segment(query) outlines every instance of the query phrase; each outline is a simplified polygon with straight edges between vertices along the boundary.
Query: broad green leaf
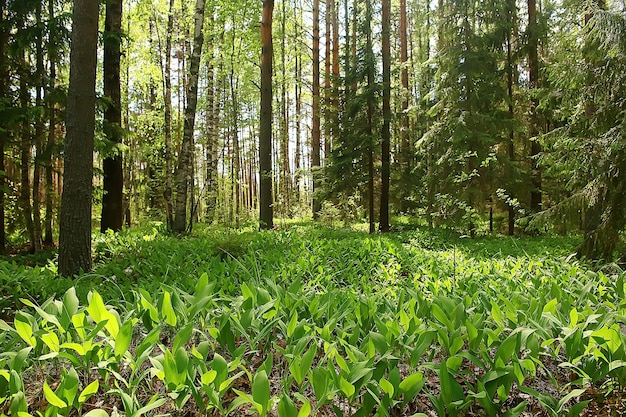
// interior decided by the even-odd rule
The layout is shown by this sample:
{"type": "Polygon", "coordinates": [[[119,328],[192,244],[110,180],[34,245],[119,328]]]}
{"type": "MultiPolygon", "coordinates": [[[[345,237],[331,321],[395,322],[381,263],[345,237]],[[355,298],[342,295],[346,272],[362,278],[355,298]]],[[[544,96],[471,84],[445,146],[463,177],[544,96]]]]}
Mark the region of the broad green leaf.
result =
{"type": "Polygon", "coordinates": [[[208,385],[212,383],[216,379],[217,375],[217,371],[213,370],[211,370],[204,373],[201,378],[201,381],[203,385],[208,385]]]}
{"type": "Polygon", "coordinates": [[[131,343],[133,326],[132,320],[127,320],[122,326],[119,331],[115,340],[115,347],[114,352],[115,356],[122,356],[128,349],[131,343]]]}
{"type": "Polygon", "coordinates": [[[173,327],[175,327],[177,323],[177,318],[171,302],[171,296],[168,291],[164,291],[162,296],[161,307],[161,315],[166,323],[173,327]]]}
{"type": "Polygon", "coordinates": [[[62,409],[66,407],[67,407],[67,405],[65,401],[64,401],[55,394],[48,385],[46,381],[44,381],[43,388],[43,392],[45,397],[49,404],[62,409]]]}
{"type": "Polygon", "coordinates": [[[78,400],[79,404],[83,404],[88,398],[97,393],[99,388],[99,384],[98,380],[94,380],[93,382],[86,386],[80,394],[78,400]]]}
{"type": "Polygon", "coordinates": [[[105,411],[101,409],[95,409],[90,411],[85,414],[83,414],[83,417],[109,417],[109,414],[105,411]]]}
{"type": "Polygon", "coordinates": [[[399,388],[401,392],[406,393],[417,387],[421,388],[424,384],[423,375],[421,372],[417,372],[408,376],[399,384],[399,388]]]}
{"type": "Polygon", "coordinates": [[[294,311],[288,324],[287,329],[287,337],[291,337],[293,334],[297,326],[298,322],[298,315],[297,311],[294,311]]]}
{"type": "Polygon", "coordinates": [[[354,385],[347,381],[345,378],[341,377],[339,382],[339,386],[341,390],[346,396],[347,398],[351,398],[355,393],[355,389],[354,385]]]}
{"type": "Polygon", "coordinates": [[[60,342],[58,337],[55,332],[50,332],[41,336],[42,341],[45,343],[52,352],[58,352],[60,348],[60,342]]]}
{"type": "Polygon", "coordinates": [[[383,378],[379,381],[379,382],[381,389],[387,394],[389,398],[393,398],[394,394],[394,386],[387,380],[383,378]]]}
{"type": "Polygon", "coordinates": [[[298,412],[294,402],[289,396],[284,394],[281,397],[277,407],[279,417],[293,417],[297,416],[298,412]]]}
{"type": "Polygon", "coordinates": [[[262,415],[265,415],[269,408],[271,398],[270,383],[266,372],[263,370],[254,374],[252,385],[252,398],[254,401],[262,406],[262,415]]]}
{"type": "Polygon", "coordinates": [[[297,415],[297,417],[307,417],[310,415],[311,411],[311,403],[307,400],[305,400],[297,415]]]}
{"type": "Polygon", "coordinates": [[[37,341],[33,334],[33,330],[30,323],[26,321],[24,321],[20,315],[17,315],[14,320],[14,326],[19,336],[31,347],[35,348],[37,344],[37,341]]]}

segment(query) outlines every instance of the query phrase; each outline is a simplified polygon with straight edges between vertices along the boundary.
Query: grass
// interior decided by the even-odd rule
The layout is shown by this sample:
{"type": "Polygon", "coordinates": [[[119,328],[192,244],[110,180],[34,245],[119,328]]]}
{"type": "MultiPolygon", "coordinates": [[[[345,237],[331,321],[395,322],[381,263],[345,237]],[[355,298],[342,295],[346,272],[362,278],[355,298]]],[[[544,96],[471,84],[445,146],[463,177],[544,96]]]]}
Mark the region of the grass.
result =
{"type": "Polygon", "coordinates": [[[0,352],[0,413],[105,416],[116,410],[132,417],[145,414],[262,415],[297,416],[320,415],[476,415],[499,416],[536,415],[608,415],[626,379],[624,275],[618,268],[596,272],[570,258],[579,239],[558,237],[467,239],[449,232],[408,227],[393,234],[371,236],[358,231],[330,229],[303,222],[268,232],[197,227],[193,235],[178,240],[164,233],[159,225],[95,237],[95,270],[72,281],[57,277],[53,261],[31,263],[41,266],[24,266],[15,258],[0,262],[1,321],[0,352]],[[37,369],[62,369],[47,380],[37,369]]]}

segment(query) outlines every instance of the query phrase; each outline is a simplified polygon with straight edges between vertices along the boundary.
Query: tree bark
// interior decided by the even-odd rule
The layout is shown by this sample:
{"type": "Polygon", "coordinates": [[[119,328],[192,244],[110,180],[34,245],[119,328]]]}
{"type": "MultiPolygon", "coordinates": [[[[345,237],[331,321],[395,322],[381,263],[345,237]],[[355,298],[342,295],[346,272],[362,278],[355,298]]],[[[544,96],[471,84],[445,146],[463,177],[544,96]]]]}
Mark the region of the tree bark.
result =
{"type": "MultiPolygon", "coordinates": [[[[10,83],[6,54],[6,47],[8,40],[8,31],[6,30],[5,21],[6,0],[0,0],[0,97],[6,97],[10,83]]],[[[0,253],[5,253],[6,249],[5,207],[5,180],[6,176],[5,167],[5,144],[7,140],[5,129],[0,129],[0,253]]],[[[0,103],[2,107],[5,103],[0,103]]]]}
{"type": "Polygon", "coordinates": [[[80,270],[89,271],[92,265],[91,252],[91,241],[93,158],[95,115],[95,87],[97,58],[99,3],[91,0],[74,0],[73,7],[72,42],[70,58],[70,80],[68,92],[66,134],[64,156],[64,179],[60,219],[59,258],[59,274],[66,276],[77,274],[80,270]]]}
{"type": "Polygon", "coordinates": [[[375,108],[374,96],[372,90],[374,86],[375,68],[371,22],[372,20],[372,9],[371,0],[365,0],[366,12],[365,20],[366,42],[366,60],[367,84],[367,144],[366,149],[367,155],[368,177],[368,195],[369,217],[369,234],[375,233],[375,226],[374,177],[375,173],[374,168],[374,149],[373,126],[373,120],[375,108]]]}
{"type": "MultiPolygon", "coordinates": [[[[53,195],[54,191],[53,176],[53,150],[55,146],[56,138],[56,127],[57,123],[56,114],[56,106],[54,100],[49,100],[48,115],[48,132],[44,163],[45,169],[45,202],[44,237],[43,242],[46,246],[54,244],[53,229],[54,208],[53,195]]],[[[55,39],[56,33],[53,24],[49,29],[48,49],[49,73],[49,93],[55,92],[56,84],[56,64],[57,56],[55,39]]],[[[48,17],[51,22],[55,19],[55,13],[54,0],[49,0],[48,5],[48,17]]]]}
{"type": "Polygon", "coordinates": [[[172,197],[173,191],[173,163],[172,140],[172,101],[171,68],[172,42],[174,18],[174,4],[175,0],[170,0],[169,4],[165,52],[164,85],[164,98],[165,160],[166,165],[164,197],[166,209],[166,220],[169,231],[173,228],[173,218],[174,220],[172,197]]]}
{"type": "Polygon", "coordinates": [[[185,110],[183,137],[176,176],[176,185],[177,191],[174,223],[172,228],[174,232],[183,233],[186,229],[188,194],[189,187],[191,183],[192,167],[193,138],[195,122],[195,116],[197,105],[198,82],[199,66],[203,43],[203,30],[205,7],[205,0],[197,0],[196,3],[194,25],[194,44],[190,59],[187,95],[187,102],[185,110]]]}
{"type": "Polygon", "coordinates": [[[261,89],[260,112],[259,155],[260,179],[260,225],[261,229],[273,229],[272,179],[272,101],[273,97],[272,92],[272,63],[273,55],[272,32],[272,27],[274,0],[264,0],[263,4],[261,26],[261,44],[262,48],[261,59],[261,89]]]}
{"type": "MultiPolygon", "coordinates": [[[[42,158],[44,151],[44,145],[43,141],[44,133],[44,120],[43,115],[37,115],[35,122],[35,158],[33,162],[33,184],[32,188],[33,220],[33,250],[36,252],[40,250],[42,245],[42,230],[41,211],[42,195],[41,191],[42,167],[42,158]]],[[[42,13],[42,2],[36,3],[36,18],[38,27],[36,37],[36,53],[35,92],[35,108],[43,108],[44,72],[44,58],[43,47],[44,37],[42,13]]]]}
{"type": "MultiPolygon", "coordinates": [[[[531,177],[532,185],[530,207],[531,211],[536,213],[542,210],[542,195],[541,188],[542,184],[540,167],[538,166],[537,159],[542,150],[540,144],[536,138],[539,132],[537,108],[538,104],[538,100],[533,92],[530,105],[530,128],[531,148],[530,152],[532,172],[531,177]]],[[[528,8],[528,26],[527,30],[528,44],[529,80],[531,89],[536,90],[539,86],[539,70],[538,47],[539,42],[538,31],[538,26],[536,12],[536,0],[528,0],[527,4],[528,8]]]]}
{"type": "MultiPolygon", "coordinates": [[[[31,199],[30,169],[32,154],[32,143],[30,117],[25,115],[22,119],[20,131],[20,164],[21,162],[20,191],[19,202],[21,207],[22,215],[29,239],[29,252],[34,252],[37,246],[34,227],[31,199]]],[[[25,50],[20,57],[19,90],[19,100],[21,109],[25,114],[30,106],[30,98],[28,82],[29,80],[29,71],[27,67],[26,55],[25,50]]]]}
{"type": "Polygon", "coordinates": [[[319,176],[321,144],[320,107],[320,49],[319,16],[319,0],[313,0],[313,54],[312,58],[313,62],[312,99],[312,110],[311,167],[313,178],[313,202],[312,206],[313,214],[313,218],[317,219],[321,210],[321,202],[319,198],[315,193],[319,191],[320,185],[319,176]]]}
{"type": "Polygon", "coordinates": [[[383,77],[383,119],[381,151],[382,151],[381,184],[380,217],[379,230],[384,233],[389,232],[389,199],[390,177],[390,157],[391,135],[390,129],[391,117],[390,97],[391,95],[391,73],[390,38],[390,0],[382,0],[382,45],[383,77]]]}
{"type": "MultiPolygon", "coordinates": [[[[116,145],[122,142],[121,81],[120,82],[121,68],[122,0],[106,0],[106,10],[104,38],[104,62],[103,66],[104,82],[104,94],[110,100],[105,111],[103,127],[107,139],[116,145]]],[[[116,232],[122,230],[123,220],[123,169],[121,152],[116,148],[112,154],[105,157],[103,161],[103,190],[101,220],[101,233],[110,229],[116,232]]]]}

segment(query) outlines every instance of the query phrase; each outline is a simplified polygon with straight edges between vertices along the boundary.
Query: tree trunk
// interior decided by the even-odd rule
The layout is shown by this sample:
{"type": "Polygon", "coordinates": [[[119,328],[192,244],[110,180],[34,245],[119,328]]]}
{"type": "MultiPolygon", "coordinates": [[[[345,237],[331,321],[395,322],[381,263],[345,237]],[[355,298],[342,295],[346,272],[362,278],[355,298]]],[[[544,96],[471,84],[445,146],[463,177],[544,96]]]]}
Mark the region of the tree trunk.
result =
{"type": "MultiPolygon", "coordinates": [[[[218,119],[217,110],[219,107],[219,101],[216,97],[219,93],[216,83],[216,69],[214,64],[215,42],[215,36],[212,34],[209,43],[209,50],[207,62],[207,87],[206,92],[207,96],[206,113],[206,135],[207,135],[205,148],[206,168],[207,196],[206,220],[209,224],[214,220],[217,200],[218,153],[218,132],[217,125],[218,119]]],[[[215,21],[212,13],[210,19],[212,33],[215,21]]]]}
{"type": "MultiPolygon", "coordinates": [[[[515,13],[515,2],[510,0],[509,0],[511,17],[511,29],[507,34],[507,86],[509,102],[508,107],[509,117],[512,121],[515,115],[514,110],[514,97],[513,93],[514,79],[514,67],[512,45],[512,36],[515,13]]],[[[514,140],[515,136],[514,132],[514,128],[511,128],[509,133],[508,148],[508,155],[510,167],[508,174],[509,183],[512,179],[514,174],[513,166],[514,168],[515,155],[514,140]]],[[[508,204],[508,236],[514,236],[515,220],[515,209],[510,201],[508,204]]],[[[512,199],[512,191],[509,190],[512,199]]]]}
{"type": "Polygon", "coordinates": [[[174,19],[174,6],[175,0],[170,0],[169,4],[165,52],[164,85],[164,95],[165,149],[165,161],[166,165],[164,198],[166,209],[166,222],[169,230],[173,229],[173,205],[172,201],[173,187],[173,163],[172,140],[172,102],[171,69],[172,42],[174,19]]]}
{"type": "MultiPolygon", "coordinates": [[[[0,0],[0,97],[6,97],[10,83],[9,73],[7,64],[6,51],[6,47],[8,40],[8,32],[5,25],[5,20],[6,0],[0,0]]],[[[5,180],[6,176],[5,157],[5,144],[7,139],[5,130],[0,128],[0,255],[6,252],[5,211],[5,180]]]]}
{"type": "Polygon", "coordinates": [[[97,58],[99,3],[91,0],[74,0],[70,65],[70,78],[67,103],[67,115],[64,157],[64,179],[60,219],[59,258],[59,273],[64,276],[76,275],[80,270],[89,271],[92,265],[91,252],[91,241],[93,158],[95,118],[95,90],[97,58]]]}
{"type": "MultiPolygon", "coordinates": [[[[295,133],[296,137],[295,148],[295,164],[294,162],[295,175],[294,179],[296,191],[296,195],[298,206],[302,199],[301,192],[301,186],[300,182],[301,176],[301,161],[302,155],[301,144],[302,118],[301,114],[302,110],[302,67],[302,60],[299,40],[301,35],[299,30],[300,26],[298,23],[296,26],[295,38],[298,39],[298,45],[295,56],[295,81],[294,85],[295,105],[295,133]]],[[[295,21],[299,23],[302,21],[300,13],[301,7],[294,7],[295,21]]]]}
{"type": "Polygon", "coordinates": [[[374,88],[375,68],[375,61],[373,49],[373,39],[371,26],[372,14],[372,9],[371,0],[366,0],[366,15],[365,19],[366,41],[366,59],[367,83],[367,144],[368,178],[368,194],[369,216],[369,233],[373,234],[375,230],[374,173],[374,150],[373,127],[373,120],[375,108],[375,104],[372,89],[374,88]]]}
{"type": "Polygon", "coordinates": [[[316,192],[319,192],[320,184],[319,176],[321,145],[320,108],[320,44],[319,21],[319,0],[313,0],[313,54],[312,58],[313,62],[312,99],[312,109],[311,168],[313,179],[313,218],[316,220],[321,210],[321,202],[318,196],[316,196],[316,192]]]}
{"type": "Polygon", "coordinates": [[[380,209],[380,222],[379,226],[381,233],[389,232],[389,198],[390,176],[390,156],[391,134],[390,130],[391,116],[390,98],[391,94],[391,74],[390,29],[390,0],[382,0],[382,50],[383,72],[383,121],[381,150],[382,152],[382,162],[381,173],[382,175],[380,209]]]}
{"type": "MultiPolygon", "coordinates": [[[[44,151],[43,136],[44,138],[44,120],[43,115],[37,115],[35,123],[35,158],[33,164],[33,185],[32,189],[33,219],[33,249],[35,252],[41,250],[42,240],[42,232],[41,209],[42,195],[41,191],[42,167],[41,161],[44,151]]],[[[42,12],[42,3],[38,2],[36,6],[36,16],[38,27],[36,41],[36,51],[35,96],[35,105],[38,109],[43,107],[44,73],[44,59],[43,46],[44,38],[42,12]]]]}
{"type": "Polygon", "coordinates": [[[187,95],[187,104],[185,108],[184,126],[183,137],[176,176],[176,202],[174,223],[172,230],[178,233],[183,233],[186,227],[188,195],[189,187],[191,183],[192,165],[193,140],[195,120],[195,116],[197,105],[198,81],[199,67],[203,43],[203,30],[205,7],[205,0],[196,0],[194,32],[194,44],[190,59],[187,95]]]}
{"type": "MultiPolygon", "coordinates": [[[[20,136],[21,174],[20,195],[19,199],[22,215],[29,239],[30,253],[34,252],[37,246],[35,235],[31,201],[30,167],[32,155],[32,149],[30,117],[24,116],[21,123],[20,136]]],[[[19,100],[22,111],[27,112],[30,105],[30,98],[28,84],[29,71],[27,67],[25,52],[23,52],[20,63],[19,86],[19,100]]]]}
{"type": "Polygon", "coordinates": [[[272,63],[273,55],[272,32],[272,27],[274,0],[264,0],[263,4],[261,26],[261,44],[262,48],[261,61],[261,84],[260,117],[259,152],[260,180],[260,227],[263,229],[273,229],[272,179],[272,102],[273,98],[272,91],[272,63]]]}
{"type": "MultiPolygon", "coordinates": [[[[530,208],[534,214],[542,210],[541,171],[538,165],[537,159],[542,150],[540,144],[536,138],[539,132],[539,124],[537,111],[538,101],[534,92],[533,92],[530,105],[530,128],[531,148],[530,152],[532,171],[532,184],[530,208]]],[[[536,0],[528,0],[528,26],[527,30],[528,44],[528,52],[529,74],[530,87],[533,91],[539,88],[539,71],[538,48],[539,41],[538,32],[538,26],[536,12],[536,0]]]]}
{"type": "MultiPolygon", "coordinates": [[[[104,94],[110,100],[104,114],[104,132],[108,140],[115,144],[122,143],[121,80],[120,82],[121,68],[120,62],[121,58],[122,14],[122,0],[107,0],[104,37],[104,62],[103,66],[104,94]]],[[[110,229],[116,232],[122,230],[123,220],[123,169],[121,152],[116,148],[112,154],[106,156],[103,161],[103,190],[101,220],[101,233],[110,229]]]]}
{"type": "MultiPolygon", "coordinates": [[[[55,146],[56,138],[56,106],[54,100],[49,100],[48,115],[49,119],[48,132],[44,163],[45,169],[45,215],[44,226],[45,232],[43,242],[46,245],[53,245],[54,241],[53,232],[54,205],[53,200],[54,187],[53,180],[53,150],[55,146]]],[[[48,50],[49,70],[49,93],[54,92],[56,85],[56,62],[57,58],[55,38],[56,32],[52,24],[49,30],[48,50]]],[[[48,17],[51,21],[55,19],[55,15],[54,0],[49,0],[48,5],[48,17]]]]}
{"type": "MultiPolygon", "coordinates": [[[[409,105],[409,97],[411,93],[409,90],[408,53],[408,38],[407,7],[406,0],[400,0],[400,22],[399,26],[400,36],[400,42],[401,88],[401,104],[400,127],[400,153],[399,158],[401,166],[400,169],[402,180],[402,184],[406,187],[410,182],[412,154],[410,156],[409,134],[409,117],[408,113],[409,105]]],[[[403,191],[401,197],[401,208],[404,213],[408,208],[406,191],[403,191]]]]}

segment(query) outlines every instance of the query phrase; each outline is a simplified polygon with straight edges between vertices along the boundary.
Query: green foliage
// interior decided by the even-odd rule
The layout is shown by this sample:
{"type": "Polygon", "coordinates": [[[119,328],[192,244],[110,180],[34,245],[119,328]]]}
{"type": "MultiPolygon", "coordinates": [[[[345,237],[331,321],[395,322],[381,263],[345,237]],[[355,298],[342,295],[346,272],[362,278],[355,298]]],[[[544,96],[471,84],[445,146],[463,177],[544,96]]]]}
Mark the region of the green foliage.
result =
{"type": "MultiPolygon", "coordinates": [[[[89,398],[95,395],[136,417],[152,410],[160,414],[192,409],[232,416],[246,411],[264,417],[276,406],[279,416],[305,416],[351,407],[357,415],[394,415],[427,410],[414,408],[425,401],[440,415],[460,415],[470,412],[488,416],[518,416],[530,402],[541,405],[550,415],[576,415],[587,405],[586,389],[593,386],[608,392],[626,384],[626,344],[620,325],[626,312],[624,274],[595,273],[564,257],[575,249],[576,242],[566,238],[464,240],[449,232],[436,234],[426,229],[410,229],[386,237],[300,225],[283,230],[261,233],[204,230],[179,241],[154,228],[103,236],[99,241],[100,276],[122,273],[126,278],[98,282],[91,274],[78,279],[77,286],[48,299],[22,300],[23,308],[8,310],[6,321],[0,321],[0,411],[35,413],[25,394],[24,378],[33,378],[35,366],[61,370],[35,382],[48,403],[43,415],[105,412],[91,409],[89,398]],[[83,294],[87,279],[93,290],[83,294]]],[[[24,268],[24,279],[41,270],[24,268]]],[[[55,273],[45,268],[49,281],[40,281],[44,288],[55,273]]]]}

